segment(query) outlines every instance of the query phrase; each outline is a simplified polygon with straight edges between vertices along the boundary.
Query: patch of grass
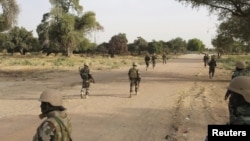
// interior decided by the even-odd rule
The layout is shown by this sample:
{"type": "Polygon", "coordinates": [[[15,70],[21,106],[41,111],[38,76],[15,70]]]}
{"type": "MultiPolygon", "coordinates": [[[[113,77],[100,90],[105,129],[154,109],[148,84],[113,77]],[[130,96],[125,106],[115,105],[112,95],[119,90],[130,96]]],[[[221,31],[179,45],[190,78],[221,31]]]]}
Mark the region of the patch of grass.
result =
{"type": "Polygon", "coordinates": [[[249,70],[250,68],[250,56],[248,55],[230,55],[226,56],[221,57],[223,58],[218,59],[218,63],[219,61],[222,65],[224,69],[229,70],[233,70],[235,69],[235,65],[237,61],[244,61],[246,64],[246,66],[249,70]]]}

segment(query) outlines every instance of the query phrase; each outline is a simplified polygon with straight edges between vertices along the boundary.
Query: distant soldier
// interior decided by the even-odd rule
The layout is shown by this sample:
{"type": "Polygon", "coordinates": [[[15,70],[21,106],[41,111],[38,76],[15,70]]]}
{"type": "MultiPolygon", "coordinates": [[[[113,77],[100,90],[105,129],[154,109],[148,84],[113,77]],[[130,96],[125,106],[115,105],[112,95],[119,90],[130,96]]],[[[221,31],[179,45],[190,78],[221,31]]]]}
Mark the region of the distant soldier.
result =
{"type": "Polygon", "coordinates": [[[163,64],[167,64],[166,63],[167,58],[166,53],[163,53],[162,57],[163,63],[163,64]]]}
{"type": "Polygon", "coordinates": [[[149,54],[148,52],[144,58],[146,66],[146,70],[147,70],[149,66],[150,58],[149,54]]]}
{"type": "Polygon", "coordinates": [[[211,80],[214,76],[215,72],[215,68],[217,65],[214,54],[211,58],[212,59],[208,62],[209,68],[209,77],[211,80]]]}
{"type": "Polygon", "coordinates": [[[157,57],[155,53],[154,53],[151,58],[153,67],[154,70],[156,63],[156,61],[157,57]]]}
{"type": "Polygon", "coordinates": [[[209,59],[209,58],[208,54],[205,54],[203,58],[204,66],[205,68],[208,63],[209,59]]]}
{"type": "Polygon", "coordinates": [[[133,62],[132,67],[133,68],[130,68],[128,72],[128,76],[130,81],[130,97],[132,97],[132,94],[134,88],[136,94],[140,93],[139,92],[139,86],[141,79],[140,72],[138,68],[137,67],[137,63],[133,62]]]}
{"type": "Polygon", "coordinates": [[[81,98],[84,98],[84,94],[86,99],[89,95],[89,91],[90,83],[95,83],[95,81],[90,71],[88,63],[85,62],[83,67],[81,68],[79,68],[80,75],[82,79],[82,83],[81,94],[81,98]]]}
{"type": "Polygon", "coordinates": [[[41,105],[41,112],[42,112],[39,116],[41,119],[46,118],[37,129],[35,136],[33,137],[33,141],[72,141],[71,136],[72,131],[71,118],[67,115],[66,110],[67,109],[63,107],[63,103],[61,94],[57,91],[53,90],[46,90],[41,93],[40,97],[41,105]]]}

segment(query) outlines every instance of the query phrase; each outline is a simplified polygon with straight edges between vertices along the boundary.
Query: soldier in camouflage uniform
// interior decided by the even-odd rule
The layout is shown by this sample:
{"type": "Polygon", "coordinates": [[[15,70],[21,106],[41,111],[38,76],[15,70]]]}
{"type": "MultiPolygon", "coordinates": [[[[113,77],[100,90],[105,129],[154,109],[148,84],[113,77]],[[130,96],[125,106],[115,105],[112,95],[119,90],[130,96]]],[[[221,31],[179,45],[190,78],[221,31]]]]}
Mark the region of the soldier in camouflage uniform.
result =
{"type": "Polygon", "coordinates": [[[81,68],[79,68],[79,72],[82,79],[82,83],[81,94],[81,98],[85,97],[84,96],[84,94],[86,98],[88,97],[89,93],[90,82],[91,83],[95,83],[94,79],[91,73],[89,68],[89,64],[85,62],[83,67],[81,68]]]}
{"type": "Polygon", "coordinates": [[[150,58],[149,54],[148,52],[144,58],[146,66],[146,70],[147,70],[149,66],[150,58]]]}
{"type": "Polygon", "coordinates": [[[230,79],[232,79],[238,76],[247,75],[247,73],[248,73],[246,69],[246,65],[245,62],[241,61],[236,62],[236,65],[235,70],[232,75],[232,78],[230,79]]]}
{"type": "Polygon", "coordinates": [[[156,62],[157,57],[155,53],[154,53],[151,58],[152,62],[153,70],[155,68],[156,62]]]}
{"type": "Polygon", "coordinates": [[[203,58],[204,66],[205,68],[207,66],[209,59],[209,58],[208,54],[205,54],[203,58]]]}
{"type": "Polygon", "coordinates": [[[70,118],[65,111],[66,110],[63,106],[62,102],[62,98],[61,94],[57,91],[53,90],[46,90],[41,93],[40,97],[41,105],[41,112],[42,112],[39,116],[41,119],[46,118],[40,125],[37,129],[37,131],[34,137],[33,136],[33,141],[72,141],[71,137],[72,129],[71,120],[70,118]]]}
{"type": "Polygon", "coordinates": [[[214,54],[213,56],[212,54],[211,59],[208,63],[209,69],[209,78],[212,79],[213,78],[215,73],[215,69],[217,65],[215,58],[214,54]]]}
{"type": "MultiPolygon", "coordinates": [[[[241,61],[237,61],[235,66],[235,70],[232,75],[231,79],[233,79],[239,76],[249,76],[249,72],[246,70],[246,66],[245,62],[241,61]]],[[[233,118],[234,118],[234,116],[232,110],[230,110],[232,106],[230,102],[228,103],[229,115],[230,119],[233,118]]],[[[225,95],[225,98],[223,99],[227,100],[230,96],[231,94],[230,90],[228,90],[225,95]]]]}
{"type": "Polygon", "coordinates": [[[128,74],[128,75],[130,82],[130,97],[133,95],[131,95],[133,91],[133,86],[137,95],[139,92],[139,86],[141,79],[140,72],[138,68],[137,67],[137,63],[133,62],[132,67],[133,65],[133,67],[129,69],[128,74]]]}
{"type": "Polygon", "coordinates": [[[234,124],[241,125],[250,125],[250,84],[250,77],[248,76],[238,76],[231,80],[231,82],[228,88],[230,95],[229,101],[230,123],[228,124],[236,125],[234,124]]]}
{"type": "Polygon", "coordinates": [[[163,64],[166,64],[167,56],[165,52],[164,52],[162,56],[163,64]]]}

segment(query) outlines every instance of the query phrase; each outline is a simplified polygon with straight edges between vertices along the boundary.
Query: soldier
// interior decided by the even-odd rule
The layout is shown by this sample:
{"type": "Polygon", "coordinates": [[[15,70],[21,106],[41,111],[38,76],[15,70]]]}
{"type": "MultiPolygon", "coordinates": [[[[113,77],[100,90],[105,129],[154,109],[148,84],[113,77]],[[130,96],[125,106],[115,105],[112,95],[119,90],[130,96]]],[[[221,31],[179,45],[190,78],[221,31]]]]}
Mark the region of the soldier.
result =
{"type": "Polygon", "coordinates": [[[162,56],[163,62],[163,64],[166,64],[167,57],[165,51],[162,56]]]}
{"type": "MultiPolygon", "coordinates": [[[[227,89],[227,93],[229,91],[231,96],[230,96],[229,100],[229,104],[228,108],[230,115],[229,119],[229,123],[226,124],[229,125],[250,125],[250,86],[249,88],[250,82],[250,77],[248,76],[238,76],[231,80],[231,81],[227,89]]],[[[208,138],[206,137],[205,141],[208,141],[208,138]]]]}
{"type": "MultiPolygon", "coordinates": [[[[245,62],[241,61],[237,61],[235,66],[235,70],[232,75],[231,79],[233,79],[239,76],[249,76],[249,74],[247,70],[246,69],[245,70],[246,66],[245,62]]],[[[228,98],[229,96],[230,98],[231,94],[230,90],[228,90],[225,95],[225,98],[223,99],[227,100],[228,98]]],[[[229,110],[229,111],[229,115],[230,119],[234,117],[232,111],[229,110]]],[[[229,102],[228,107],[230,110],[231,108],[229,107],[231,107],[230,103],[229,102]]]]}
{"type": "Polygon", "coordinates": [[[203,58],[204,66],[205,68],[209,60],[209,58],[208,54],[205,54],[203,58]]]}
{"type": "Polygon", "coordinates": [[[46,118],[40,125],[37,129],[37,131],[34,137],[33,136],[33,141],[72,141],[71,136],[72,130],[71,119],[65,111],[67,109],[63,107],[63,103],[61,94],[57,91],[53,90],[46,90],[41,93],[39,101],[41,101],[41,112],[42,112],[39,116],[41,119],[46,118]]]}
{"type": "Polygon", "coordinates": [[[212,59],[208,62],[209,68],[209,77],[211,80],[214,76],[215,70],[215,68],[217,65],[214,54],[211,58],[212,59]]]}
{"type": "Polygon", "coordinates": [[[144,58],[146,66],[146,70],[147,70],[149,66],[150,58],[149,54],[148,52],[144,58]]]}
{"type": "Polygon", "coordinates": [[[89,95],[89,91],[90,83],[95,83],[95,81],[91,73],[89,68],[89,64],[85,62],[83,67],[81,68],[79,68],[80,75],[82,79],[82,83],[81,94],[81,98],[84,98],[84,94],[86,99],[89,95]],[[85,90],[85,94],[84,92],[85,90]]]}
{"type": "Polygon", "coordinates": [[[153,67],[154,70],[156,63],[156,61],[157,57],[155,53],[154,53],[151,58],[153,67]]]}
{"type": "Polygon", "coordinates": [[[231,80],[231,82],[228,88],[229,92],[230,92],[229,105],[230,121],[229,124],[248,125],[250,124],[250,86],[249,88],[250,82],[250,77],[248,76],[238,76],[231,80]]]}
{"type": "Polygon", "coordinates": [[[137,67],[137,63],[133,62],[132,66],[133,67],[129,69],[128,75],[130,82],[130,97],[132,97],[133,87],[135,87],[135,90],[136,96],[139,92],[139,86],[141,79],[140,72],[138,68],[137,67]]]}
{"type": "Polygon", "coordinates": [[[246,66],[245,62],[241,61],[237,61],[235,66],[235,70],[232,75],[231,79],[232,79],[238,76],[245,75],[246,75],[247,71],[245,68],[246,68],[246,66]]]}

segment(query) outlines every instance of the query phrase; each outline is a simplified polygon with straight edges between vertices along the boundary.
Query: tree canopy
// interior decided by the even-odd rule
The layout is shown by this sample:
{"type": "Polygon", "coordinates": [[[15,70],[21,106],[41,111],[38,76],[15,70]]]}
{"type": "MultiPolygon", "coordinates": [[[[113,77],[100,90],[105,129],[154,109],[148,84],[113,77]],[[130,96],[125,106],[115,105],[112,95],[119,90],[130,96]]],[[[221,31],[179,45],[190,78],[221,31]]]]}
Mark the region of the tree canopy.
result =
{"type": "Polygon", "coordinates": [[[46,49],[53,48],[62,52],[68,56],[72,56],[74,49],[82,43],[80,42],[86,41],[85,36],[92,31],[97,30],[102,30],[103,28],[96,20],[94,12],[90,11],[83,13],[83,7],[79,4],[79,0],[50,0],[52,7],[51,11],[43,15],[42,22],[38,25],[37,30],[38,35],[40,43],[42,43],[46,49]]]}
{"type": "Polygon", "coordinates": [[[13,25],[17,23],[17,21],[18,15],[20,11],[19,7],[16,2],[15,0],[0,0],[0,4],[2,7],[2,13],[0,15],[0,32],[10,29],[13,25]]]}
{"type": "Polygon", "coordinates": [[[218,51],[227,50],[232,50],[231,47],[236,47],[242,46],[244,49],[247,45],[249,49],[250,47],[250,23],[249,25],[250,19],[250,1],[244,0],[175,0],[184,4],[190,5],[194,8],[206,7],[212,15],[212,13],[213,13],[217,14],[221,23],[217,31],[217,35],[214,40],[213,38],[212,40],[212,44],[216,47],[218,51]]]}

